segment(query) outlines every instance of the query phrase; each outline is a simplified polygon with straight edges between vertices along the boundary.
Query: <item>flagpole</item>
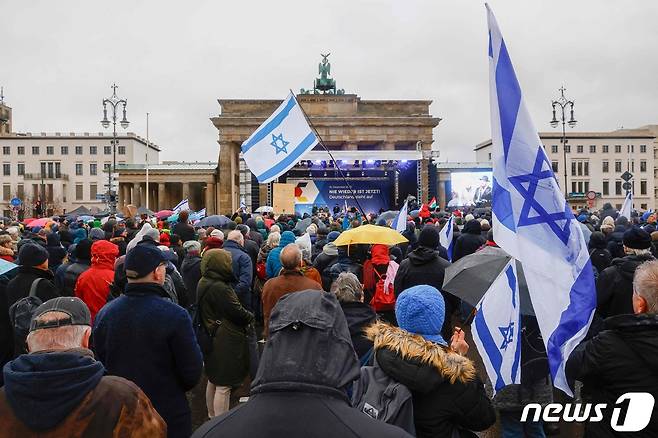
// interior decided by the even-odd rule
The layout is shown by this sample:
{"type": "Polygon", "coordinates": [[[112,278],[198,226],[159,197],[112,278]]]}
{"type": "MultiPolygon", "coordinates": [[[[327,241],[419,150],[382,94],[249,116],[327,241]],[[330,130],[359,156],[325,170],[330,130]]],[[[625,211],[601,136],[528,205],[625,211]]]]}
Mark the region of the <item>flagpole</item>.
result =
{"type": "Polygon", "coordinates": [[[319,133],[310,119],[308,115],[299,102],[297,101],[295,93],[290,89],[292,95],[305,117],[307,122],[314,132],[318,139],[320,144],[323,148],[328,154],[333,162],[335,167],[338,171],[341,177],[347,186],[358,207],[362,214],[364,219],[366,218],[365,212],[359,202],[351,186],[345,176],[342,170],[339,166],[337,162],[330,151],[326,146],[322,138],[319,133]]]}
{"type": "Polygon", "coordinates": [[[147,141],[146,154],[146,166],[145,170],[146,186],[146,209],[149,210],[149,144],[150,146],[149,139],[149,111],[146,114],[146,137],[147,141]]]}

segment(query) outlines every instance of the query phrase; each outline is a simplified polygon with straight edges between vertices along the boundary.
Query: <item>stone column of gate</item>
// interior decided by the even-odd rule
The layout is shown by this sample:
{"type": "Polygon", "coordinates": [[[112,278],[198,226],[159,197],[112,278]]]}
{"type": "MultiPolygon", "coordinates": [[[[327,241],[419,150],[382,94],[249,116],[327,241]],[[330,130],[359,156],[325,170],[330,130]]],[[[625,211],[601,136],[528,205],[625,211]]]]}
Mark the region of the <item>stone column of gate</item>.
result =
{"type": "Polygon", "coordinates": [[[132,200],[134,205],[139,208],[141,205],[140,187],[140,183],[136,182],[134,183],[133,184],[133,193],[132,200]]]}
{"type": "Polygon", "coordinates": [[[214,214],[214,202],[215,184],[208,182],[206,186],[204,194],[204,206],[201,208],[206,208],[206,214],[209,215],[214,214]]]}
{"type": "Polygon", "coordinates": [[[166,203],[167,199],[166,198],[166,190],[165,183],[158,183],[158,196],[157,209],[153,209],[158,211],[167,208],[166,203]]]}
{"type": "Polygon", "coordinates": [[[219,165],[219,204],[216,210],[216,214],[231,213],[237,210],[239,201],[239,197],[238,193],[239,187],[239,149],[235,142],[220,142],[219,165]]]}
{"type": "Polygon", "coordinates": [[[188,182],[183,182],[182,185],[182,199],[189,199],[190,193],[190,186],[188,182]]]}

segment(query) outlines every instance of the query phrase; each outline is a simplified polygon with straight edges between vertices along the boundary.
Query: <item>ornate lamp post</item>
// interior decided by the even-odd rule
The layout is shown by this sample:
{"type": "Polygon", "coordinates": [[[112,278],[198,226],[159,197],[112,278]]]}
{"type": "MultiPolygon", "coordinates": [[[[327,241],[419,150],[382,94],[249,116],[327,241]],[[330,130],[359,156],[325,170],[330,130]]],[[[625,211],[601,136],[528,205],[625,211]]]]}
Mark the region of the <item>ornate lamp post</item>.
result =
{"type": "Polygon", "coordinates": [[[123,116],[120,122],[121,127],[124,129],[128,128],[129,123],[126,117],[126,111],[127,99],[119,99],[116,94],[117,85],[113,84],[111,88],[113,89],[113,94],[109,99],[107,98],[103,99],[103,119],[101,122],[102,126],[107,129],[110,125],[111,122],[113,126],[113,138],[112,142],[113,154],[113,161],[112,168],[108,170],[108,184],[106,194],[106,201],[111,214],[116,214],[116,208],[117,204],[116,195],[112,189],[112,176],[116,171],[116,149],[118,144],[116,127],[117,123],[117,109],[122,104],[123,116]],[[108,120],[107,107],[109,104],[112,116],[111,120],[108,120]]]}
{"type": "Polygon", "coordinates": [[[561,92],[561,96],[556,100],[552,100],[552,112],[553,116],[550,123],[551,127],[556,128],[561,121],[562,127],[562,135],[561,142],[563,146],[564,166],[564,187],[565,199],[567,196],[568,191],[567,184],[567,150],[566,123],[572,128],[575,127],[577,122],[574,117],[574,102],[566,98],[564,94],[565,89],[563,86],[558,90],[561,92]],[[556,119],[556,110],[560,109],[561,119],[556,119]],[[570,113],[569,119],[567,121],[566,114],[567,109],[570,113]]]}

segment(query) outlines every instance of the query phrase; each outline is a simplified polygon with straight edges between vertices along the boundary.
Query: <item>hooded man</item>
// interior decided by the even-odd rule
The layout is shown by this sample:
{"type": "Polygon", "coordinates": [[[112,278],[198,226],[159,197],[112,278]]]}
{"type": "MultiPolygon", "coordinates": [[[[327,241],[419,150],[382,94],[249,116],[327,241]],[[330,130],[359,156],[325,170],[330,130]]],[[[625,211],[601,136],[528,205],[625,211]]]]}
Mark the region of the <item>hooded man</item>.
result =
{"type": "Polygon", "coordinates": [[[315,437],[410,437],[404,430],[373,419],[351,407],[345,390],[359,375],[359,365],[353,349],[347,323],[335,295],[330,293],[313,291],[303,291],[283,296],[275,306],[270,323],[269,335],[248,402],[206,423],[195,432],[192,438],[206,438],[242,436],[256,438],[286,437],[290,438],[315,437]]]}
{"type": "Polygon", "coordinates": [[[119,253],[119,248],[114,244],[106,240],[98,240],[91,245],[91,267],[80,275],[77,280],[75,287],[75,295],[86,303],[91,313],[92,322],[100,309],[106,304],[110,289],[110,285],[114,279],[114,265],[119,253]]]}
{"type": "Polygon", "coordinates": [[[68,264],[63,265],[58,268],[57,275],[60,283],[58,286],[60,287],[62,296],[75,296],[75,286],[80,275],[91,267],[91,252],[92,242],[87,239],[83,239],[79,243],[71,245],[74,246],[73,255],[68,264]]]}
{"type": "Polygon", "coordinates": [[[95,360],[93,353],[88,349],[91,319],[87,306],[79,298],[61,297],[46,301],[36,309],[31,324],[27,342],[30,353],[20,356],[6,365],[3,370],[5,385],[0,391],[0,429],[4,436],[21,437],[80,437],[84,436],[105,437],[123,436],[140,437],[166,437],[166,425],[142,390],[132,382],[120,377],[105,376],[105,370],[101,362],[95,360]]]}
{"type": "Polygon", "coordinates": [[[481,246],[485,244],[486,240],[482,235],[482,231],[480,222],[474,219],[470,219],[466,223],[459,237],[456,239],[453,251],[452,258],[453,262],[454,262],[467,255],[469,255],[477,251],[481,246]]]}

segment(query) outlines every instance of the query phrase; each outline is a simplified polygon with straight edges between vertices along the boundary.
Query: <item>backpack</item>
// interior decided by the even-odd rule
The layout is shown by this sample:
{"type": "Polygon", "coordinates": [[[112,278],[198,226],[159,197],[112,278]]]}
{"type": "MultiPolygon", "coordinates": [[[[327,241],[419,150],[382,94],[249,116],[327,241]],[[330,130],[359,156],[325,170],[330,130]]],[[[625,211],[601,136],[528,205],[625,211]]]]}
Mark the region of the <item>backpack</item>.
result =
{"type": "Polygon", "coordinates": [[[373,267],[373,271],[378,278],[370,304],[376,312],[386,311],[390,311],[395,309],[396,298],[394,292],[393,281],[387,281],[390,272],[397,272],[397,266],[391,266],[396,262],[389,262],[386,273],[382,275],[373,267]]]}
{"type": "Polygon", "coordinates": [[[28,296],[21,298],[9,307],[9,315],[14,335],[14,341],[15,349],[22,351],[25,350],[24,344],[30,329],[31,320],[35,310],[42,304],[42,300],[36,296],[39,282],[45,279],[41,278],[36,278],[31,285],[28,296]]]}
{"type": "Polygon", "coordinates": [[[412,396],[410,391],[407,387],[388,376],[378,365],[376,359],[373,354],[373,366],[365,366],[361,368],[359,379],[353,384],[352,401],[353,407],[372,418],[401,428],[415,436],[412,396]]]}

